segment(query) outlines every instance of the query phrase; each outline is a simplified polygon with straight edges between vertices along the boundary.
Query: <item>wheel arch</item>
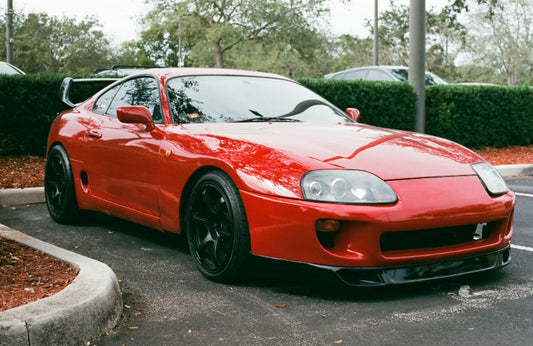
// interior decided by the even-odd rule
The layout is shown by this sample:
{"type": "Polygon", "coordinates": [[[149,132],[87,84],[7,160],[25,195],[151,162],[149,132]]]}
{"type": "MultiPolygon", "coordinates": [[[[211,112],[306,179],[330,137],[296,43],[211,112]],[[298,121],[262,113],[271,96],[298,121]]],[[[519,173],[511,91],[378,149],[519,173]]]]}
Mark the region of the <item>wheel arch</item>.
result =
{"type": "Polygon", "coordinates": [[[216,166],[210,165],[200,167],[190,175],[182,190],[180,198],[180,206],[179,210],[180,220],[180,233],[186,236],[186,228],[185,219],[186,209],[188,205],[190,197],[195,185],[201,177],[210,172],[217,171],[222,172],[229,176],[232,181],[237,185],[234,178],[223,169],[216,166]]]}

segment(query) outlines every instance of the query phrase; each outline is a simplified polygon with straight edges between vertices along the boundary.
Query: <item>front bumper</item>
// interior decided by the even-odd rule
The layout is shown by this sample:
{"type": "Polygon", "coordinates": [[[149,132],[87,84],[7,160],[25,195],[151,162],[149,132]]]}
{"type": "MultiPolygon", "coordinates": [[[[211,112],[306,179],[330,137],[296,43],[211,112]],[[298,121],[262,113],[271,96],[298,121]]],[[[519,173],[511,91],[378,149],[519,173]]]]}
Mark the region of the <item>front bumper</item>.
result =
{"type": "MultiPolygon", "coordinates": [[[[360,272],[359,268],[380,268],[392,282],[398,275],[401,281],[411,281],[412,274],[402,273],[401,268],[416,268],[424,273],[421,278],[431,277],[431,272],[437,272],[436,276],[454,275],[453,269],[448,268],[448,275],[437,265],[426,267],[428,263],[449,263],[448,267],[471,266],[464,260],[502,251],[510,245],[515,197],[512,192],[496,197],[490,197],[476,176],[429,178],[389,182],[399,197],[398,204],[387,206],[365,206],[319,203],[264,195],[241,190],[250,229],[251,251],[254,255],[335,268],[353,268],[360,272]],[[319,220],[338,220],[342,228],[333,234],[327,243],[320,238],[316,227],[319,220]]],[[[478,260],[485,263],[481,268],[490,267],[490,259],[478,260]]],[[[368,281],[385,281],[389,279],[372,279],[368,281]]]]}
{"type": "Polygon", "coordinates": [[[380,286],[398,284],[416,283],[425,281],[443,279],[487,271],[494,270],[505,266],[511,262],[511,251],[510,246],[505,248],[491,253],[464,258],[443,261],[400,266],[368,268],[338,267],[308,264],[314,267],[334,273],[344,283],[351,286],[380,286]]]}

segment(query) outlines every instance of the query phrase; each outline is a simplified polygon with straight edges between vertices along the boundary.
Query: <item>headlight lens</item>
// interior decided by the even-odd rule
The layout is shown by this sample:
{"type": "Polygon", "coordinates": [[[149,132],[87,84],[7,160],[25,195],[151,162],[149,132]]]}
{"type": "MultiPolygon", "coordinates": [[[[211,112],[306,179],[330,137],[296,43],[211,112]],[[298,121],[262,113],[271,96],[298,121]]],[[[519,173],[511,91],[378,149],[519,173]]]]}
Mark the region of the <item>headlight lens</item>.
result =
{"type": "Polygon", "coordinates": [[[495,196],[501,195],[506,193],[509,191],[507,186],[505,182],[497,170],[493,166],[486,162],[478,163],[472,165],[473,170],[474,170],[482,182],[486,189],[490,195],[495,196]]]}
{"type": "Polygon", "coordinates": [[[319,170],[306,173],[302,179],[301,184],[303,195],[306,200],[325,202],[351,204],[394,204],[397,200],[397,196],[390,186],[384,181],[376,176],[368,172],[351,170],[319,170]]]}

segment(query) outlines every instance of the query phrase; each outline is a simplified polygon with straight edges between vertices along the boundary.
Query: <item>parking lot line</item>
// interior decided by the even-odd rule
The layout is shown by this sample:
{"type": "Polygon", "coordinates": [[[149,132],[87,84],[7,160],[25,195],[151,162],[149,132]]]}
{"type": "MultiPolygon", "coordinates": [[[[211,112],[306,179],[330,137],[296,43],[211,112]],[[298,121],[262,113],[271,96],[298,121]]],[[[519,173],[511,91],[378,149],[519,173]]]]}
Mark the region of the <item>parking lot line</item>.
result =
{"type": "Polygon", "coordinates": [[[533,194],[520,193],[516,192],[515,195],[520,196],[533,198],[533,194]]]}
{"type": "Polygon", "coordinates": [[[511,248],[519,250],[530,251],[528,252],[533,252],[533,248],[532,247],[528,247],[514,244],[511,244],[511,248]]]}

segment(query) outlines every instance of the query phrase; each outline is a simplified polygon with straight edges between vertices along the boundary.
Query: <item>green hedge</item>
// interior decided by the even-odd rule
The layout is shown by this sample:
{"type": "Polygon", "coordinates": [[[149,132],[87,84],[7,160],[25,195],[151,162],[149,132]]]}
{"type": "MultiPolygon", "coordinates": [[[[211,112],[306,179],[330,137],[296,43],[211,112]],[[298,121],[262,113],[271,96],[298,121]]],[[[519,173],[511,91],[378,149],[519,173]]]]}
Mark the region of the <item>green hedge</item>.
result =
{"type": "Polygon", "coordinates": [[[357,80],[314,79],[300,79],[297,81],[319,94],[343,110],[350,108],[357,108],[361,114],[360,122],[376,126],[407,130],[413,130],[414,123],[416,95],[412,86],[407,83],[365,81],[357,80]]]}
{"type": "MultiPolygon", "coordinates": [[[[37,75],[18,75],[12,76],[0,75],[0,155],[28,154],[45,155],[48,131],[52,121],[60,112],[69,108],[61,100],[59,91],[61,83],[65,75],[50,75],[41,74],[37,75]]],[[[72,88],[72,99],[76,102],[82,101],[102,87],[101,82],[94,85],[78,85],[72,88]]],[[[79,79],[84,76],[74,76],[79,79]]]]}
{"type": "Polygon", "coordinates": [[[440,85],[426,88],[426,132],[450,139],[469,147],[482,147],[486,146],[499,147],[514,145],[528,145],[533,144],[533,88],[529,87],[483,86],[440,85]]]}
{"type": "MultiPolygon", "coordinates": [[[[451,85],[426,87],[426,133],[435,135],[453,140],[469,147],[524,145],[533,144],[533,122],[531,118],[533,106],[533,88],[524,87],[469,86],[451,85]]],[[[59,88],[65,75],[42,75],[8,76],[0,75],[0,155],[16,155],[21,154],[44,155],[49,127],[54,118],[63,110],[69,108],[60,101],[59,88]]],[[[319,79],[298,79],[300,83],[320,94],[341,109],[353,107],[360,109],[362,123],[384,127],[409,130],[414,129],[415,106],[416,96],[411,85],[407,83],[358,81],[319,79]]],[[[71,93],[73,101],[78,102],[88,97],[105,85],[97,83],[88,85],[76,84],[71,93]]],[[[79,78],[85,76],[73,76],[79,78]]]]}

